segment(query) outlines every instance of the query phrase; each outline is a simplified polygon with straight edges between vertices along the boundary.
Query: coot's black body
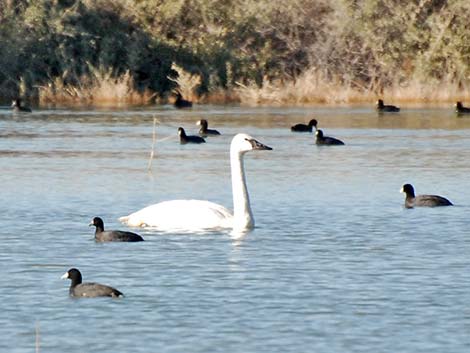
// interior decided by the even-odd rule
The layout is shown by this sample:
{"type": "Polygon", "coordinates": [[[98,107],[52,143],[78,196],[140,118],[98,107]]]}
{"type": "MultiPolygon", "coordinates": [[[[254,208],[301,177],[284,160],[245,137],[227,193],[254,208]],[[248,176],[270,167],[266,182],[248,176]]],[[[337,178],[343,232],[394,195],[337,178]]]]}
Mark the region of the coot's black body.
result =
{"type": "Polygon", "coordinates": [[[104,224],[103,220],[99,217],[94,217],[90,226],[96,226],[95,237],[96,242],[135,242],[144,241],[144,239],[139,235],[135,233],[126,231],[115,230],[105,231],[104,228],[104,224]]]}
{"type": "Polygon", "coordinates": [[[400,108],[396,106],[392,105],[385,105],[382,99],[379,99],[376,104],[376,108],[378,112],[399,112],[400,110],[400,108]]]}
{"type": "Polygon", "coordinates": [[[449,200],[443,197],[436,195],[421,195],[415,196],[415,192],[413,186],[410,184],[405,184],[400,191],[406,194],[404,207],[408,208],[419,207],[430,207],[449,206],[453,205],[449,200]]]}
{"type": "Polygon", "coordinates": [[[14,112],[26,112],[24,113],[32,112],[32,110],[28,107],[22,105],[22,100],[19,98],[12,100],[12,104],[11,106],[14,112]]]}
{"type": "Polygon", "coordinates": [[[185,108],[191,108],[193,104],[192,103],[191,101],[187,100],[185,100],[181,94],[182,93],[177,92],[176,95],[176,99],[174,103],[174,105],[175,107],[180,109],[185,108]]]}
{"type": "Polygon", "coordinates": [[[199,131],[199,134],[202,136],[215,135],[213,136],[220,135],[220,134],[221,133],[216,130],[212,129],[208,129],[208,124],[207,120],[203,119],[202,119],[198,121],[197,125],[200,125],[201,127],[199,131]]]}
{"type": "Polygon", "coordinates": [[[312,132],[314,127],[316,131],[317,128],[317,120],[315,119],[311,119],[308,125],[300,123],[293,126],[291,126],[291,131],[296,132],[312,132]]]}
{"type": "Polygon", "coordinates": [[[112,298],[122,297],[123,293],[118,290],[114,288],[109,286],[91,282],[87,283],[82,283],[82,277],[80,272],[77,268],[72,268],[65,273],[61,278],[64,279],[71,279],[71,285],[69,289],[69,294],[71,297],[75,297],[79,298],[84,297],[90,298],[97,297],[114,297],[112,298]]]}
{"type": "Polygon", "coordinates": [[[322,130],[317,130],[316,133],[316,139],[315,143],[318,145],[344,145],[344,143],[340,140],[332,137],[324,136],[322,130]]]}
{"type": "Polygon", "coordinates": [[[455,106],[456,110],[456,113],[461,114],[470,114],[470,108],[468,107],[464,107],[461,102],[456,102],[455,106]]]}
{"type": "Polygon", "coordinates": [[[178,128],[178,133],[180,140],[180,144],[194,143],[195,144],[205,143],[206,141],[201,137],[200,136],[186,135],[185,130],[181,127],[178,128]]]}

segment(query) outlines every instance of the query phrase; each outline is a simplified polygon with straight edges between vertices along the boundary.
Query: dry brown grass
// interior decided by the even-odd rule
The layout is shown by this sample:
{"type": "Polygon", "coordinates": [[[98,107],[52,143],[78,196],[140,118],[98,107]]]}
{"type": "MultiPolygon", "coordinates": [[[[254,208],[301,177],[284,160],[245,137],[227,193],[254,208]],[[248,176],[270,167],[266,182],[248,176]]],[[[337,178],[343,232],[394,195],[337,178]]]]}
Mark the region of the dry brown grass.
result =
{"type": "MultiPolygon", "coordinates": [[[[178,85],[177,89],[185,99],[200,103],[224,104],[239,103],[252,106],[261,105],[283,106],[294,105],[349,105],[375,102],[378,98],[382,98],[387,102],[402,103],[418,105],[423,104],[449,104],[457,101],[470,102],[470,86],[462,86],[454,83],[450,80],[438,82],[423,82],[411,79],[408,83],[396,84],[378,93],[373,87],[363,87],[354,82],[344,82],[339,79],[331,79],[314,69],[310,69],[293,81],[266,81],[261,88],[255,84],[244,85],[240,83],[233,89],[229,90],[217,89],[201,97],[197,96],[196,90],[201,83],[201,77],[197,74],[191,74],[173,63],[172,69],[178,73],[178,77],[172,80],[178,85]]],[[[80,83],[76,85],[64,84],[63,78],[56,78],[46,86],[39,87],[39,98],[40,104],[111,106],[144,105],[152,102],[155,98],[155,94],[149,91],[139,92],[134,87],[134,80],[128,71],[122,75],[116,77],[111,70],[90,68],[91,75],[75,80],[80,83]]]]}
{"type": "Polygon", "coordinates": [[[56,78],[47,85],[39,87],[39,104],[44,105],[52,104],[73,105],[113,106],[128,105],[142,105],[147,104],[155,98],[155,94],[147,90],[141,92],[135,89],[134,81],[129,71],[119,76],[114,75],[112,69],[98,68],[90,67],[90,75],[81,77],[77,80],[78,84],[74,85],[70,84],[65,84],[63,78],[56,78]]]}
{"type": "Polygon", "coordinates": [[[403,103],[418,104],[441,104],[454,103],[457,101],[470,101],[470,87],[463,87],[450,81],[431,83],[425,83],[417,81],[412,81],[404,85],[395,85],[385,97],[388,96],[395,101],[403,103]]]}
{"type": "Polygon", "coordinates": [[[342,84],[337,80],[328,79],[314,69],[310,69],[294,81],[276,81],[272,82],[265,80],[264,85],[260,88],[255,84],[251,84],[247,86],[239,83],[236,89],[242,103],[250,105],[270,104],[279,105],[297,105],[320,104],[336,104],[355,103],[371,99],[371,95],[368,91],[355,88],[350,85],[342,84]]]}
{"type": "Polygon", "coordinates": [[[183,96],[183,98],[197,103],[199,98],[196,92],[197,87],[201,84],[201,76],[198,74],[192,74],[186,71],[181,67],[173,63],[171,69],[177,72],[178,76],[176,78],[166,77],[170,80],[176,83],[178,87],[176,90],[183,96]]]}
{"type": "Polygon", "coordinates": [[[212,91],[206,94],[199,98],[199,103],[208,104],[224,105],[225,104],[236,104],[241,103],[241,99],[239,95],[238,91],[227,89],[218,88],[218,89],[212,91]]]}
{"type": "Polygon", "coordinates": [[[259,88],[256,84],[244,85],[239,83],[236,93],[243,105],[275,105],[279,106],[292,105],[328,105],[332,104],[341,105],[357,104],[374,102],[378,98],[399,103],[422,104],[444,104],[470,100],[470,87],[461,87],[457,84],[450,82],[422,83],[417,80],[413,80],[405,84],[396,84],[382,92],[377,92],[371,87],[362,87],[352,82],[346,83],[333,79],[328,79],[313,69],[306,72],[295,81],[284,82],[278,81],[271,82],[266,80],[263,86],[259,88]]]}

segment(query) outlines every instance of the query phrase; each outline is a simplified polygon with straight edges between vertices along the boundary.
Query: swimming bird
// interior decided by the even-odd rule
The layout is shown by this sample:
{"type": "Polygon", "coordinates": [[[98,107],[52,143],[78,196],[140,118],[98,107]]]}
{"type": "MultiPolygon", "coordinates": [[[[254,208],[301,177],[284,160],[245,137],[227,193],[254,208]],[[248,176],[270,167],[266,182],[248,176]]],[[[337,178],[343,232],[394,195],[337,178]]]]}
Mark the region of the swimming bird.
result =
{"type": "Polygon", "coordinates": [[[255,150],[272,150],[272,148],[261,143],[247,134],[239,133],[232,140],[230,148],[230,155],[233,201],[233,213],[223,206],[212,202],[199,200],[178,200],[166,201],[149,206],[127,216],[119,218],[121,221],[131,226],[144,226],[153,227],[163,230],[182,230],[189,231],[209,229],[231,228],[235,231],[242,231],[254,228],[255,223],[250,204],[249,196],[246,183],[244,167],[244,153],[255,150]]]}
{"type": "Polygon", "coordinates": [[[96,242],[135,242],[144,241],[144,239],[138,234],[126,231],[115,230],[107,231],[104,230],[104,224],[103,220],[99,217],[94,217],[92,221],[88,226],[96,226],[95,237],[96,242]]]}
{"type": "Polygon", "coordinates": [[[376,103],[376,108],[378,112],[399,112],[400,110],[400,108],[396,106],[392,105],[384,105],[384,103],[382,99],[378,99],[376,103]]]}
{"type": "Polygon", "coordinates": [[[183,108],[191,108],[192,106],[192,102],[188,100],[185,100],[180,92],[176,92],[176,101],[175,99],[174,105],[175,107],[180,109],[183,108]]]}
{"type": "Polygon", "coordinates": [[[317,129],[317,121],[316,119],[312,119],[308,124],[308,125],[301,123],[291,126],[291,131],[296,132],[312,132],[314,127],[316,131],[317,129]]]}
{"type": "Polygon", "coordinates": [[[324,136],[322,130],[317,130],[315,136],[316,134],[316,139],[315,143],[318,145],[344,145],[344,143],[338,139],[332,137],[324,136]]]}
{"type": "Polygon", "coordinates": [[[221,135],[219,134],[221,133],[216,130],[212,129],[208,129],[208,124],[207,120],[203,119],[202,119],[197,122],[197,125],[200,125],[201,127],[199,131],[199,134],[204,137],[208,135],[221,135]]]}
{"type": "Polygon", "coordinates": [[[194,143],[197,144],[203,143],[207,142],[201,137],[192,135],[186,135],[185,130],[181,127],[178,128],[178,133],[180,140],[180,144],[194,143]]]}
{"type": "Polygon", "coordinates": [[[15,112],[32,112],[32,110],[28,107],[22,105],[22,100],[19,98],[17,98],[12,101],[12,105],[11,106],[15,112]]]}
{"type": "Polygon", "coordinates": [[[461,102],[456,102],[455,106],[456,110],[456,113],[461,114],[469,114],[470,112],[470,108],[466,107],[463,106],[461,102]]]}
{"type": "Polygon", "coordinates": [[[114,288],[109,286],[91,282],[87,283],[82,283],[82,276],[79,270],[75,268],[70,268],[60,279],[71,279],[71,285],[69,289],[69,295],[72,297],[86,297],[90,298],[97,297],[112,297],[115,298],[124,296],[120,291],[114,288]]]}
{"type": "Polygon", "coordinates": [[[401,192],[406,194],[404,208],[423,207],[451,206],[453,205],[449,200],[443,197],[435,195],[421,195],[415,196],[414,187],[410,184],[406,184],[401,187],[401,192]]]}

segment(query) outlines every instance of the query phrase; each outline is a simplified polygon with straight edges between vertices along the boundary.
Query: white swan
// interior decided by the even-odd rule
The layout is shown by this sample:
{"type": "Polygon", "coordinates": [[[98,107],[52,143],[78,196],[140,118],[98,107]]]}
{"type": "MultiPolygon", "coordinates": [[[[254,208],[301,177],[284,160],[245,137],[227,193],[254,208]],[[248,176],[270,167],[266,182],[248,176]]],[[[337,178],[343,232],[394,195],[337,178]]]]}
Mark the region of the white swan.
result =
{"type": "Polygon", "coordinates": [[[253,150],[271,150],[273,149],[259,142],[249,135],[239,133],[232,140],[230,150],[233,202],[234,208],[233,213],[223,206],[208,201],[194,200],[180,200],[166,201],[146,207],[125,217],[121,217],[120,221],[130,226],[153,227],[162,230],[198,230],[224,228],[231,228],[237,232],[254,228],[254,219],[252,213],[246,184],[243,160],[244,153],[253,150]]]}

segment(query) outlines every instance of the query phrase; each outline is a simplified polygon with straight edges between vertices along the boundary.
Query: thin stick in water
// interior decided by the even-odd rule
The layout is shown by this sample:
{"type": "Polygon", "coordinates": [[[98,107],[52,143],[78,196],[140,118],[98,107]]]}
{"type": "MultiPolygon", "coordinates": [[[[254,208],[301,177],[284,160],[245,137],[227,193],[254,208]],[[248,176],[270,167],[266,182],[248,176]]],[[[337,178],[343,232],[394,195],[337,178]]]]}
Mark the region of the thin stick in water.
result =
{"type": "Polygon", "coordinates": [[[40,335],[39,322],[36,322],[35,335],[35,352],[38,353],[40,352],[40,335]]]}
{"type": "Polygon", "coordinates": [[[153,123],[153,136],[151,152],[150,154],[148,166],[148,171],[151,171],[153,158],[154,158],[154,153],[156,141],[156,130],[157,120],[158,119],[154,118],[153,123]]]}

